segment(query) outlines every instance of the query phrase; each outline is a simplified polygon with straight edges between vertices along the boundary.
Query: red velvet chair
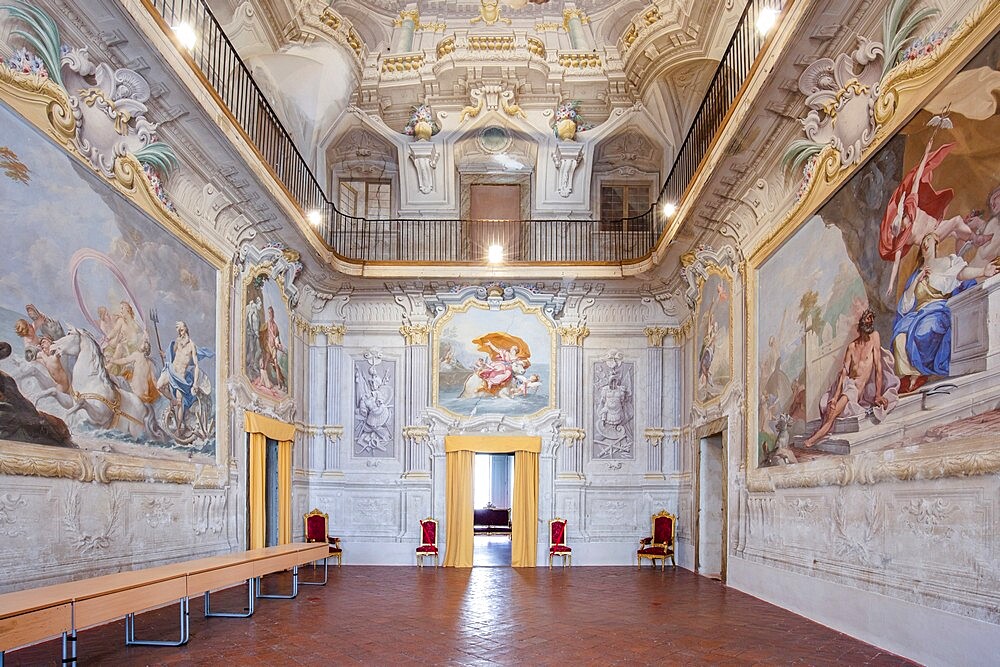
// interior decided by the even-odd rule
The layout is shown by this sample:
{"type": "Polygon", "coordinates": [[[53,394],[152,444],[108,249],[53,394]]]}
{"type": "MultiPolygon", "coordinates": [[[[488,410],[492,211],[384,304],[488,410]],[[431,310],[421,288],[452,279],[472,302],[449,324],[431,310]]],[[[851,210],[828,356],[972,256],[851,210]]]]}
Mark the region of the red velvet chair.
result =
{"type": "Polygon", "coordinates": [[[321,511],[316,507],[304,515],[305,537],[307,542],[325,542],[329,544],[329,554],[324,560],[324,580],[320,582],[312,582],[300,581],[304,584],[322,585],[327,582],[327,574],[328,560],[335,557],[338,562],[338,567],[342,565],[342,551],[340,543],[340,538],[329,535],[328,528],[328,514],[321,511]]]}
{"type": "Polygon", "coordinates": [[[567,519],[555,518],[549,521],[550,527],[549,567],[552,568],[552,561],[554,556],[562,556],[562,566],[572,565],[572,548],[566,545],[566,531],[567,519]]]}
{"type": "Polygon", "coordinates": [[[416,554],[418,562],[418,566],[422,567],[424,557],[434,556],[436,568],[439,564],[439,552],[437,544],[437,534],[438,522],[432,518],[428,518],[420,521],[421,529],[421,544],[416,550],[416,554]]]}
{"type": "Polygon", "coordinates": [[[640,547],[637,552],[637,564],[641,567],[642,558],[649,559],[654,567],[657,559],[661,560],[661,572],[664,568],[666,557],[670,558],[674,567],[676,567],[675,556],[675,538],[676,516],[663,510],[652,516],[652,536],[644,538],[640,541],[640,547]]]}

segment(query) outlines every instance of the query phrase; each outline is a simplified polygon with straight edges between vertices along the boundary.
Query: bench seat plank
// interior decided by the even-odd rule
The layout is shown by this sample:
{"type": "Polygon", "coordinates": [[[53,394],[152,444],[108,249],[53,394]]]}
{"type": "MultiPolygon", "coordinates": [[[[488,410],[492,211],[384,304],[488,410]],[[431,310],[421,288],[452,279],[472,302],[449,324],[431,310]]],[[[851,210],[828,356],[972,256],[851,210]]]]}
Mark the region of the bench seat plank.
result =
{"type": "Polygon", "coordinates": [[[19,614],[9,614],[0,619],[0,653],[19,647],[46,640],[72,630],[73,622],[72,611],[70,602],[36,609],[19,614]]]}

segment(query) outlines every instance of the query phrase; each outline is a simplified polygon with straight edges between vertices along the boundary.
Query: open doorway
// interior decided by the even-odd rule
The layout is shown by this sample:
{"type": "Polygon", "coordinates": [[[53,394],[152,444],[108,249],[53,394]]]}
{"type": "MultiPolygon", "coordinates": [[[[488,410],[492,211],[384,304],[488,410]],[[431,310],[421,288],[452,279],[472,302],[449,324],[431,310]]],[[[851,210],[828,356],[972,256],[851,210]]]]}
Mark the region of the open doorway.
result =
{"type": "Polygon", "coordinates": [[[697,489],[698,501],[696,555],[696,570],[701,575],[725,581],[726,524],[725,513],[726,495],[725,452],[723,433],[716,433],[699,439],[697,489]]]}
{"type": "Polygon", "coordinates": [[[509,453],[499,454],[476,453],[474,463],[473,496],[474,566],[495,566],[509,567],[511,563],[512,529],[512,514],[514,455],[509,453]]]}

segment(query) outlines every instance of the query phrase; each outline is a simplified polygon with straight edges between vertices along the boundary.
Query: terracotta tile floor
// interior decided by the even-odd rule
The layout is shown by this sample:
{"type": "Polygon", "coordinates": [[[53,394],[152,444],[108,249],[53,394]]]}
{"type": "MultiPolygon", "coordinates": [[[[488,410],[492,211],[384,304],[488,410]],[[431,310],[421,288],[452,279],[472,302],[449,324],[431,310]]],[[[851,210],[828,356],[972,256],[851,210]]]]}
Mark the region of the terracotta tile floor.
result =
{"type": "MultiPolygon", "coordinates": [[[[203,618],[200,598],[191,602],[191,640],[185,648],[124,647],[122,622],[81,632],[79,652],[82,665],[385,665],[792,665],[904,665],[912,663],[685,570],[660,572],[651,568],[589,567],[519,570],[491,567],[462,570],[438,568],[345,566],[331,569],[327,587],[302,587],[297,600],[259,600],[256,614],[249,619],[203,618]]],[[[60,653],[57,640],[7,654],[7,665],[59,664],[60,653]]],[[[137,619],[137,635],[146,637],[176,634],[175,607],[145,614],[137,619]]],[[[244,590],[232,589],[213,595],[213,608],[240,608],[246,603],[244,590]]]]}
{"type": "Polygon", "coordinates": [[[476,535],[474,539],[474,548],[473,563],[475,567],[511,567],[512,542],[510,535],[476,535]]]}

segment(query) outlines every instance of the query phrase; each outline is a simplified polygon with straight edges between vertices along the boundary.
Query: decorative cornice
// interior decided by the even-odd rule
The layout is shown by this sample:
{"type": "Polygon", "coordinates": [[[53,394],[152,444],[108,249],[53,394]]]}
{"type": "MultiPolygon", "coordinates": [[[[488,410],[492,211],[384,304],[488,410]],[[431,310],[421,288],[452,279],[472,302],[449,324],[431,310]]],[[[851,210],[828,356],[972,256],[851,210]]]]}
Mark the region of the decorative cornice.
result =
{"type": "Polygon", "coordinates": [[[567,346],[576,346],[578,347],[583,345],[583,341],[590,333],[590,329],[585,325],[581,324],[577,325],[568,324],[557,327],[556,331],[560,336],[562,345],[567,346]]]}
{"type": "Polygon", "coordinates": [[[399,332],[404,337],[406,344],[411,346],[418,345],[426,345],[428,341],[428,337],[430,330],[430,325],[421,323],[422,324],[405,324],[400,327],[399,332]]]}

